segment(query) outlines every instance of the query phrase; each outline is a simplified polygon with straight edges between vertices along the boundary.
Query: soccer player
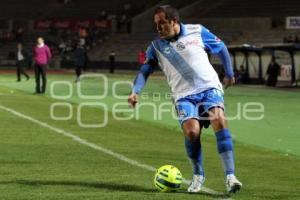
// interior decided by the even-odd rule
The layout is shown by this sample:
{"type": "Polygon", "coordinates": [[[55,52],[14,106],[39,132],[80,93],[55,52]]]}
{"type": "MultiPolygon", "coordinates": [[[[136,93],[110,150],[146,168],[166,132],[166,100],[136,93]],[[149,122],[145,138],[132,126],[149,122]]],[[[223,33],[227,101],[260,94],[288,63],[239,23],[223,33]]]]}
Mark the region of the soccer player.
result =
{"type": "Polygon", "coordinates": [[[172,7],[167,5],[158,7],[154,13],[154,21],[160,38],[152,41],[148,48],[145,62],[136,77],[132,91],[128,98],[129,104],[134,107],[138,101],[138,96],[145,84],[148,77],[153,71],[156,66],[160,66],[166,77],[172,92],[178,114],[178,118],[185,136],[185,145],[188,157],[189,157],[193,166],[193,176],[191,184],[188,188],[188,192],[199,192],[205,180],[205,176],[202,161],[202,152],[200,136],[202,127],[206,128],[211,124],[216,136],[217,144],[217,148],[224,168],[227,190],[234,193],[242,188],[242,183],[236,178],[235,173],[233,146],[230,130],[228,129],[224,114],[224,110],[223,89],[216,72],[210,63],[206,51],[219,56],[223,64],[225,72],[224,84],[225,88],[234,84],[235,80],[229,53],[224,43],[207,29],[203,26],[198,24],[180,24],[178,11],[172,7]]]}
{"type": "Polygon", "coordinates": [[[42,37],[38,37],[37,40],[37,45],[34,47],[33,52],[35,65],[34,66],[35,73],[36,87],[36,93],[45,93],[47,80],[46,77],[47,64],[48,64],[52,56],[49,47],[44,43],[44,39],[42,37]],[[42,79],[42,87],[40,87],[40,76],[42,79]]]}

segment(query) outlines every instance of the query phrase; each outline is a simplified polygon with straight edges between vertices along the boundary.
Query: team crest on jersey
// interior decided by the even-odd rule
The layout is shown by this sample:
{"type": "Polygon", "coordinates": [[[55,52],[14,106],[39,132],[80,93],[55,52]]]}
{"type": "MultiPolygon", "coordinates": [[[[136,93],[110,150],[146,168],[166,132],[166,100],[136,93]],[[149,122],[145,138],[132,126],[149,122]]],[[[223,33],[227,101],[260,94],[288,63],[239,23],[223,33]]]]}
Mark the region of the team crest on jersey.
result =
{"type": "Polygon", "coordinates": [[[176,46],[178,50],[182,50],[185,49],[185,46],[183,42],[178,42],[176,46]]]}
{"type": "Polygon", "coordinates": [[[171,52],[170,47],[166,47],[164,50],[165,55],[166,54],[170,54],[171,52]]]}

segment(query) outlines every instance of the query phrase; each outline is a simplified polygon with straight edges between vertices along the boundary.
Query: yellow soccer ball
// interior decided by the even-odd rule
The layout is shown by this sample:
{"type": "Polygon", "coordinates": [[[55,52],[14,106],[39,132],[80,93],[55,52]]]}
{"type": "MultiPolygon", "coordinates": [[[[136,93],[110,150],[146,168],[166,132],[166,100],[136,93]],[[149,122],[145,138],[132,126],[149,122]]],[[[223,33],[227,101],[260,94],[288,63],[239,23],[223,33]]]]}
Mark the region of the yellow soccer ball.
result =
{"type": "Polygon", "coordinates": [[[157,189],[161,192],[168,192],[175,191],[180,188],[180,187],[182,183],[182,175],[178,168],[172,165],[165,165],[156,170],[154,180],[154,184],[157,189]]]}

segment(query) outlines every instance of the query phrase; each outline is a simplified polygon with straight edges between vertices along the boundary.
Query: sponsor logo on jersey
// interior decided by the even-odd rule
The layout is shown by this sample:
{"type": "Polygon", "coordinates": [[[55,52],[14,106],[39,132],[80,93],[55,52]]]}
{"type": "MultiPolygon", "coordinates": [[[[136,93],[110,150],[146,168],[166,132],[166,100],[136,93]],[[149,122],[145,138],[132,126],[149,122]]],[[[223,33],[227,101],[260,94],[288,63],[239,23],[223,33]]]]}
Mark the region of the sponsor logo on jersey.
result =
{"type": "Polygon", "coordinates": [[[185,49],[185,44],[182,42],[178,42],[176,45],[176,46],[178,50],[182,50],[185,49]]]}
{"type": "Polygon", "coordinates": [[[199,40],[192,40],[190,41],[186,41],[185,44],[186,48],[188,46],[196,46],[200,45],[200,44],[199,40]]]}

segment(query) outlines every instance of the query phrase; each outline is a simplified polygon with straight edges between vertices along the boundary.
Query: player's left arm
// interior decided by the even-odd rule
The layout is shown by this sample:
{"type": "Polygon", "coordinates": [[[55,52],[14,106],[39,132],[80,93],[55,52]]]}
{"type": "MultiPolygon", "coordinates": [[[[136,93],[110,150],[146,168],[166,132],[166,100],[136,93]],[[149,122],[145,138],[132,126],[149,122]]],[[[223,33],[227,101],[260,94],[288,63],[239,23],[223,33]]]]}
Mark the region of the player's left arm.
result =
{"type": "Polygon", "coordinates": [[[155,54],[154,49],[152,45],[150,45],[147,50],[145,63],[142,65],[141,66],[140,70],[137,75],[134,81],[132,91],[130,95],[129,94],[128,103],[131,105],[129,106],[135,107],[135,105],[138,101],[138,96],[144,87],[146,83],[148,78],[154,71],[155,66],[157,66],[158,62],[155,54]]]}
{"type": "Polygon", "coordinates": [[[206,49],[213,54],[218,55],[219,59],[220,58],[224,68],[225,73],[224,84],[225,88],[234,84],[235,82],[231,59],[227,48],[223,41],[216,36],[207,29],[206,28],[202,26],[201,31],[201,36],[206,49]]]}

